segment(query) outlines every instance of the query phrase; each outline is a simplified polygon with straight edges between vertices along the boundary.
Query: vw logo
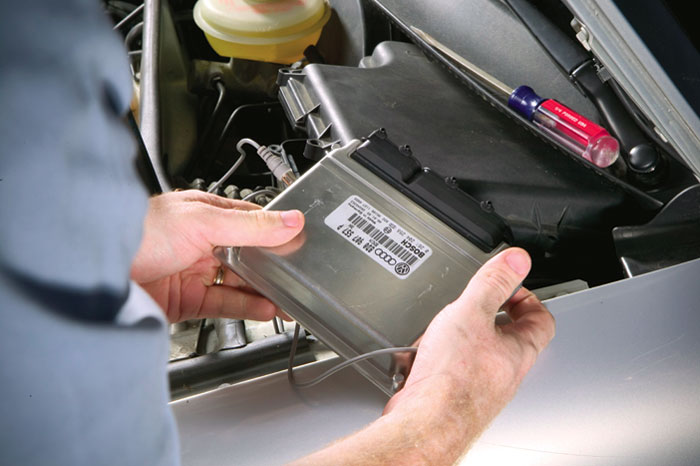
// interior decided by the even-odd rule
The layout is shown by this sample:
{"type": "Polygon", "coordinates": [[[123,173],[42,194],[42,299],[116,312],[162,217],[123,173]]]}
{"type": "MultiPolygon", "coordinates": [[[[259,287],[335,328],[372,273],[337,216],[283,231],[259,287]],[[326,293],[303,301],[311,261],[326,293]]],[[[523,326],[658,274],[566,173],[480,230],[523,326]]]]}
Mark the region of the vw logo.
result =
{"type": "Polygon", "coordinates": [[[401,262],[396,265],[394,269],[397,274],[401,276],[407,275],[410,271],[410,267],[407,263],[403,262],[401,262]]]}

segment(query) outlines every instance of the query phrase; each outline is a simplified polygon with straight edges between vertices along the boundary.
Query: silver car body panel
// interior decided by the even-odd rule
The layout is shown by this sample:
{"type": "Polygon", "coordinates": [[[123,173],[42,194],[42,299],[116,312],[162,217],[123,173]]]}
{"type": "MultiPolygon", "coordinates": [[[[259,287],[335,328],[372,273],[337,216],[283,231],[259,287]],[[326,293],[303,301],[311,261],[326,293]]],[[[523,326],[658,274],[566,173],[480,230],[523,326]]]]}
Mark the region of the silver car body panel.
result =
{"type": "Polygon", "coordinates": [[[578,37],[587,44],[595,55],[646,116],[651,119],[659,131],[679,153],[696,175],[700,177],[700,119],[678,90],[664,70],[616,6],[612,0],[565,0],[566,5],[585,28],[584,34],[578,37]]]}
{"type": "MultiPolygon", "coordinates": [[[[545,302],[557,319],[557,334],[524,381],[515,398],[498,417],[466,456],[463,464],[478,465],[510,464],[527,465],[684,465],[700,463],[700,317],[700,259],[691,262],[554,299],[545,302]]],[[[297,392],[288,385],[285,374],[280,372],[171,403],[179,425],[184,465],[277,464],[298,458],[356,430],[380,416],[387,396],[353,370],[347,370],[312,388],[297,392]]],[[[310,377],[333,364],[333,360],[306,365],[299,372],[299,379],[310,377]]]]}

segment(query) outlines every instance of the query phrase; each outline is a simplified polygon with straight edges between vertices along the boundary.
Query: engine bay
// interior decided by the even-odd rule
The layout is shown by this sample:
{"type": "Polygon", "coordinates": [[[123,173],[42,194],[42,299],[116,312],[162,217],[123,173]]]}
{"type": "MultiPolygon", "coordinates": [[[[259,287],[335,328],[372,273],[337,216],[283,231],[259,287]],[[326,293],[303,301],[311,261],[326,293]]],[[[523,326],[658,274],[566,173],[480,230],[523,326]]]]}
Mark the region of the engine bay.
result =
{"type": "MultiPolygon", "coordinates": [[[[509,229],[509,244],[527,249],[533,259],[533,270],[523,286],[535,289],[581,281],[593,287],[697,257],[700,249],[696,235],[698,212],[687,213],[697,198],[696,175],[664,145],[653,145],[663,164],[663,175],[639,180],[622,159],[606,170],[571,155],[506,110],[412,34],[408,26],[415,23],[447,38],[458,36],[458,22],[429,22],[424,7],[369,0],[331,0],[331,14],[317,44],[306,47],[302,59],[282,64],[222,56],[215,52],[193,17],[194,0],[147,1],[145,7],[127,2],[106,1],[104,6],[120,26],[130,58],[136,94],[132,108],[143,142],[140,160],[143,174],[153,193],[166,189],[198,189],[267,206],[286,187],[248,146],[245,159],[226,180],[217,184],[239,159],[238,142],[251,139],[285,160],[296,175],[303,175],[336,146],[367,137],[381,129],[396,147],[401,148],[452,187],[474,199],[483,211],[498,216],[509,229]],[[673,238],[685,238],[677,245],[673,238]]],[[[551,72],[551,60],[508,8],[496,1],[465,2],[464,47],[472,47],[474,56],[512,80],[519,69],[523,81],[535,79],[539,92],[552,95],[600,122],[601,116],[572,83],[558,73],[545,81],[539,74],[551,72]],[[490,30],[508,29],[511,46],[473,33],[487,22],[490,30]],[[480,20],[467,13],[481,8],[480,20]]],[[[228,330],[241,324],[220,321],[208,331],[218,335],[219,343],[201,342],[207,322],[179,328],[197,336],[196,353],[204,354],[221,349],[228,330]]],[[[558,2],[556,7],[549,10],[552,22],[558,26],[571,20],[558,2]]]]}

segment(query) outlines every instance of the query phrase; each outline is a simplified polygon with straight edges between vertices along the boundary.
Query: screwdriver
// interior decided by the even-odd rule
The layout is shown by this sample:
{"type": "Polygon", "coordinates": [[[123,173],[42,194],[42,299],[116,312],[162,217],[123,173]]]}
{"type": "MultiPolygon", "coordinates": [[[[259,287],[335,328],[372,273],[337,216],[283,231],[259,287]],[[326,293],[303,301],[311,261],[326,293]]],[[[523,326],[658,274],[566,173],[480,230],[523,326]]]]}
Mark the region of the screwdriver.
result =
{"type": "Polygon", "coordinates": [[[493,91],[506,97],[508,106],[532,122],[551,138],[597,166],[603,168],[610,166],[616,161],[619,155],[619,142],[603,128],[556,101],[540,97],[530,86],[522,85],[513,89],[464,58],[420,29],[411,26],[412,31],[432,47],[463,67],[483,84],[493,91]]]}

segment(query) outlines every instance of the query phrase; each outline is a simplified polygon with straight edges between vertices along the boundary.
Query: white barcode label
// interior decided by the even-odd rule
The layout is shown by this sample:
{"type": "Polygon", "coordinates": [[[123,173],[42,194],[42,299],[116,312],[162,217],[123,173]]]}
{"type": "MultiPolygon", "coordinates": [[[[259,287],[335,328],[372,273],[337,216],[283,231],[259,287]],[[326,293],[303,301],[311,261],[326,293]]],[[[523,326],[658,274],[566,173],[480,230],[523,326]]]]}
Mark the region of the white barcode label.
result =
{"type": "Polygon", "coordinates": [[[351,196],[325,218],[324,223],[385,269],[400,279],[404,279],[424,263],[432,253],[431,249],[414,235],[408,232],[358,196],[351,196]]]}

